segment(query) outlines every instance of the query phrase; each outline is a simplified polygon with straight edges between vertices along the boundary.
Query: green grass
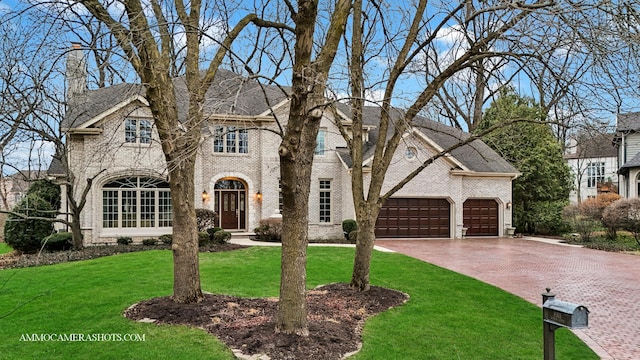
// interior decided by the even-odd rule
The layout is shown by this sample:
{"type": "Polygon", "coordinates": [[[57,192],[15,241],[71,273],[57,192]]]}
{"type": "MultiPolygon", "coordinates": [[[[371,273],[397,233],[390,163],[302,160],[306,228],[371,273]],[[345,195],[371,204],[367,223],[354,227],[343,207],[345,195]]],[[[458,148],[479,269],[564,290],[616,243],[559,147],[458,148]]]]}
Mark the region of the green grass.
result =
{"type": "MultiPolygon", "coordinates": [[[[32,268],[0,270],[0,359],[167,359],[233,359],[232,353],[213,337],[200,330],[177,326],[159,326],[133,322],[121,316],[125,309],[140,300],[171,294],[172,278],[171,251],[147,251],[84,261],[32,268]],[[22,334],[53,334],[137,334],[145,336],[144,342],[21,342],[22,334]]],[[[371,279],[373,284],[398,289],[412,296],[407,304],[383,313],[367,321],[364,331],[364,347],[354,359],[542,359],[542,329],[540,308],[519,298],[467,277],[401,255],[375,252],[373,259],[371,279]]],[[[253,297],[277,296],[279,285],[279,248],[256,248],[225,253],[203,253],[200,258],[203,291],[253,297]]],[[[312,287],[332,282],[349,281],[354,249],[310,247],[308,264],[308,286],[312,287]]],[[[596,355],[568,331],[558,330],[556,336],[556,359],[597,359],[596,355]]]]}
{"type": "Polygon", "coordinates": [[[4,254],[13,251],[13,249],[5,243],[4,242],[0,242],[0,254],[4,254]]]}

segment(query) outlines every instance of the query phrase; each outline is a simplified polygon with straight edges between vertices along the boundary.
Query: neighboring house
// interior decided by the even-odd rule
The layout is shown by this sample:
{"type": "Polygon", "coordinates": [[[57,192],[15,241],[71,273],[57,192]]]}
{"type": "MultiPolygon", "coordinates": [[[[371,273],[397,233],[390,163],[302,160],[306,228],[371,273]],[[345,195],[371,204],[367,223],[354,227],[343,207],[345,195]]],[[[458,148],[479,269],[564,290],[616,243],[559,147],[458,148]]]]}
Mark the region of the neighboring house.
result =
{"type": "MultiPolygon", "coordinates": [[[[130,236],[138,240],[171,232],[172,206],[165,161],[151,113],[143,96],[144,88],[138,84],[124,84],[91,91],[72,91],[74,84],[70,84],[70,105],[62,125],[67,134],[69,164],[78,182],[96,175],[81,218],[85,242],[89,244],[113,243],[118,236],[130,236]]],[[[206,122],[202,124],[203,136],[198,145],[195,174],[196,206],[214,210],[218,213],[220,226],[231,231],[251,232],[263,219],[278,215],[281,204],[279,185],[278,125],[275,121],[286,122],[289,103],[281,88],[262,86],[257,82],[221,69],[206,97],[206,122]]],[[[447,238],[461,237],[464,226],[468,236],[502,236],[511,224],[511,184],[518,171],[483,143],[477,140],[437,160],[384,204],[377,225],[377,237],[404,237],[447,238]]],[[[345,143],[335,124],[339,120],[348,130],[351,123],[346,105],[338,105],[336,111],[325,111],[321,122],[313,168],[309,209],[309,236],[313,239],[342,237],[341,223],[345,219],[354,218],[350,174],[351,163],[345,143]]],[[[417,124],[406,133],[386,177],[386,191],[422,161],[468,136],[465,132],[424,119],[418,119],[417,124]]],[[[366,165],[371,163],[371,150],[378,136],[379,109],[366,108],[366,165]]],[[[179,100],[179,115],[186,116],[186,90],[183,78],[175,78],[176,93],[183,95],[179,100]]],[[[78,49],[69,56],[72,64],[82,56],[78,49]]]]}
{"type": "Polygon", "coordinates": [[[574,177],[574,188],[570,194],[570,201],[573,203],[580,202],[589,198],[594,198],[599,194],[605,192],[617,192],[618,178],[618,174],[617,150],[614,144],[614,140],[615,134],[598,134],[593,136],[581,136],[571,139],[566,151],[564,157],[570,167],[574,177]]]}
{"type": "Polygon", "coordinates": [[[46,171],[30,170],[21,170],[14,174],[0,178],[0,209],[7,211],[13,209],[17,204],[26,194],[32,182],[36,180],[46,178],[46,171]]]}
{"type": "Polygon", "coordinates": [[[640,113],[635,113],[619,114],[617,118],[616,135],[615,141],[618,151],[619,192],[621,196],[628,198],[639,197],[640,191],[640,113]]]}

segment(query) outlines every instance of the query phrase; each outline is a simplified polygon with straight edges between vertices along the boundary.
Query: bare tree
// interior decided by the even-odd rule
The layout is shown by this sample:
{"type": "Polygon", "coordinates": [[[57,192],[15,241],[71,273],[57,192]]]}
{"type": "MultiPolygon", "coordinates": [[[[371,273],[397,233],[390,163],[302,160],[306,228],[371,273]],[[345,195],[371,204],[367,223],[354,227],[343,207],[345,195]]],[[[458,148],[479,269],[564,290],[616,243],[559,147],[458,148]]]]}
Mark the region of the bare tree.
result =
{"type": "MultiPolygon", "coordinates": [[[[370,259],[375,237],[375,221],[384,202],[438,158],[446,155],[454,149],[471,143],[494,129],[488,129],[472,136],[461,134],[456,144],[428,158],[401,180],[383,192],[383,182],[393,156],[407,131],[417,124],[418,114],[436,98],[446,83],[462,72],[475,68],[475,78],[482,80],[475,95],[483,93],[485,68],[489,61],[499,64],[510,59],[524,58],[533,55],[533,50],[513,54],[513,42],[519,36],[518,25],[532,15],[545,11],[553,6],[554,2],[538,1],[529,3],[505,2],[473,3],[469,1],[455,4],[443,4],[435,9],[425,1],[418,1],[410,13],[416,14],[408,18],[393,18],[393,25],[382,21],[375,25],[381,28],[377,31],[386,35],[383,50],[364,48],[362,29],[369,27],[371,32],[375,27],[367,22],[374,14],[355,18],[351,42],[352,54],[350,66],[352,130],[352,136],[342,127],[341,131],[348,144],[353,165],[352,172],[352,188],[357,220],[359,227],[351,286],[359,290],[367,290],[369,286],[370,259]],[[379,133],[371,165],[370,177],[363,172],[363,126],[362,117],[366,84],[374,74],[364,74],[366,50],[370,53],[387,53],[390,60],[388,68],[380,72],[384,77],[377,82],[384,85],[384,95],[379,105],[380,117],[379,133]],[[419,73],[425,81],[409,100],[409,94],[403,90],[400,79],[406,76],[410,65],[417,62],[428,65],[419,73]],[[446,59],[441,58],[443,53],[439,40],[448,31],[458,31],[465,39],[464,46],[460,46],[446,59]],[[485,22],[481,32],[475,32],[473,20],[481,18],[494,19],[485,22]],[[401,95],[407,109],[399,112],[392,104],[401,95]],[[397,37],[392,36],[399,33],[404,35],[397,37]]],[[[364,11],[361,3],[356,3],[354,14],[364,11]]],[[[372,11],[379,11],[377,7],[371,7],[372,11]]],[[[471,114],[475,112],[472,105],[471,114]]]]}
{"type": "Polygon", "coordinates": [[[206,7],[200,0],[186,4],[181,1],[168,3],[157,1],[144,2],[136,0],[121,2],[103,1],[71,1],[67,5],[40,3],[35,6],[45,11],[60,14],[60,18],[65,20],[75,14],[88,12],[95,22],[106,28],[144,85],[145,93],[160,139],[167,166],[173,206],[174,301],[181,303],[199,302],[202,297],[198,264],[197,230],[195,216],[194,166],[197,148],[201,138],[201,126],[203,119],[203,105],[206,91],[210,86],[232,42],[250,22],[259,23],[259,19],[253,14],[246,15],[224,35],[205,72],[200,72],[200,66],[205,59],[201,58],[203,38],[206,34],[203,27],[208,25],[218,9],[206,7]],[[176,90],[173,80],[178,60],[183,62],[189,104],[186,119],[179,119],[176,90]],[[178,38],[184,39],[184,50],[177,51],[175,45],[178,38]]]}
{"type": "Polygon", "coordinates": [[[289,116],[282,143],[279,148],[283,201],[282,256],[282,268],[279,309],[276,324],[276,332],[308,336],[306,302],[305,298],[306,286],[306,249],[308,242],[308,206],[313,158],[321,118],[326,105],[325,94],[327,79],[346,25],[351,5],[349,0],[337,0],[323,43],[315,56],[313,54],[315,38],[314,33],[318,19],[318,3],[314,1],[299,1],[297,11],[289,4],[292,18],[295,24],[295,31],[294,59],[291,98],[289,116]]]}

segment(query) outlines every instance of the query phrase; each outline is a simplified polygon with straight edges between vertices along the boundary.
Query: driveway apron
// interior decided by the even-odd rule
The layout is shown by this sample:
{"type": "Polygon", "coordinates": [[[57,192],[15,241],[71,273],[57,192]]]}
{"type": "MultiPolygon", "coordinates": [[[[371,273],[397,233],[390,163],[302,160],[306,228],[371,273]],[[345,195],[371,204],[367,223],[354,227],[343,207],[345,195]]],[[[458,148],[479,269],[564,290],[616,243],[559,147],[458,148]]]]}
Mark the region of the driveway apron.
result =
{"type": "Polygon", "coordinates": [[[526,239],[483,238],[456,240],[378,240],[375,245],[384,247],[456,272],[467,275],[510,292],[541,307],[541,295],[548,286],[558,299],[583,305],[589,309],[589,329],[573,331],[603,359],[640,359],[640,256],[606,252],[571,246],[564,246],[526,239]]]}

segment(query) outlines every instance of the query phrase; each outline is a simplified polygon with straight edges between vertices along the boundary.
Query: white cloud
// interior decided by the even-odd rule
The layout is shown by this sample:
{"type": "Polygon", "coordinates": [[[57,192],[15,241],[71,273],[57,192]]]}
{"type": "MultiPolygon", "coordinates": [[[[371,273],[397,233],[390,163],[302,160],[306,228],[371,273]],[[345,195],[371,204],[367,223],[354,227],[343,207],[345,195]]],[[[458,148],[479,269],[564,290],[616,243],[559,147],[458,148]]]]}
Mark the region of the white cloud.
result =
{"type": "Polygon", "coordinates": [[[31,169],[38,169],[45,170],[48,168],[55,151],[54,143],[39,141],[25,141],[15,144],[9,148],[5,149],[5,154],[3,154],[5,172],[12,172],[11,169],[21,170],[30,168],[31,169]]]}

